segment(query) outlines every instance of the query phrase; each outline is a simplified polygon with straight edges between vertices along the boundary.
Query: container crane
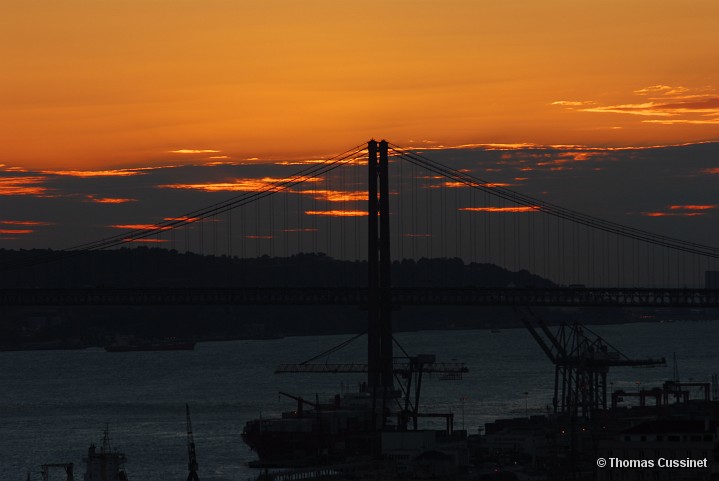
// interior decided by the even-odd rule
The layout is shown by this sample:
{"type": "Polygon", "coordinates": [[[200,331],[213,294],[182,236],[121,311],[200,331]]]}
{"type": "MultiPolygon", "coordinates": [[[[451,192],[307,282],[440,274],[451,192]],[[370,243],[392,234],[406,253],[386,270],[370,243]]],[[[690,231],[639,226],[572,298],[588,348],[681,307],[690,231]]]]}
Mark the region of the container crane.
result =
{"type": "Polygon", "coordinates": [[[555,379],[553,405],[555,413],[580,415],[589,417],[594,410],[607,410],[607,374],[611,366],[654,366],[666,364],[665,358],[630,359],[588,328],[578,323],[570,325],[563,323],[555,335],[544,322],[527,309],[530,315],[535,319],[535,324],[524,316],[520,316],[523,323],[540,347],[555,366],[555,379]]]}

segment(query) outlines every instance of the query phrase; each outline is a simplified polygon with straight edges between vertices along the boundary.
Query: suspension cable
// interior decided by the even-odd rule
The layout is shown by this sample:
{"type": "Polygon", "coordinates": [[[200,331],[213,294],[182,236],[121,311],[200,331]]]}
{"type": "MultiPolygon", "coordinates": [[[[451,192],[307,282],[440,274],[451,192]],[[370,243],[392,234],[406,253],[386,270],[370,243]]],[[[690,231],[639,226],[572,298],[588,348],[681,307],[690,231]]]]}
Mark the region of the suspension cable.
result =
{"type": "Polygon", "coordinates": [[[495,197],[508,201],[517,205],[525,207],[582,225],[621,236],[672,249],[712,258],[719,258],[719,248],[657,234],[610,221],[569,209],[502,187],[464,172],[459,171],[448,166],[419,154],[408,151],[394,144],[390,144],[393,151],[397,156],[413,164],[450,179],[464,184],[469,187],[483,191],[495,197]]]}
{"type": "Polygon", "coordinates": [[[45,255],[15,263],[6,263],[0,270],[9,270],[61,259],[93,251],[103,250],[153,236],[167,230],[174,230],[258,201],[274,194],[285,191],[297,185],[330,172],[341,166],[353,161],[355,157],[367,149],[363,143],[331,158],[305,168],[290,176],[273,182],[258,190],[237,195],[225,200],[184,214],[179,216],[169,217],[162,221],[155,224],[150,228],[136,229],[123,233],[53,252],[49,255],[45,255]]]}

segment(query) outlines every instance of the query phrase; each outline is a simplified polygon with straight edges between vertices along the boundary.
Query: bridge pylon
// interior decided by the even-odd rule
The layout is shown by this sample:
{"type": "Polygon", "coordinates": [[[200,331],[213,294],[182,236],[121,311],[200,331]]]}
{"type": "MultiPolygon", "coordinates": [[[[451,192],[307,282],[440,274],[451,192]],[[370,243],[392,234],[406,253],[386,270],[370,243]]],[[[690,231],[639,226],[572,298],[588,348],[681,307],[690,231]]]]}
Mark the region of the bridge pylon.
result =
{"type": "Polygon", "coordinates": [[[391,274],[389,200],[388,143],[384,140],[380,142],[369,140],[368,145],[368,366],[368,387],[375,400],[381,398],[384,412],[394,393],[393,380],[393,346],[391,312],[391,274]]]}

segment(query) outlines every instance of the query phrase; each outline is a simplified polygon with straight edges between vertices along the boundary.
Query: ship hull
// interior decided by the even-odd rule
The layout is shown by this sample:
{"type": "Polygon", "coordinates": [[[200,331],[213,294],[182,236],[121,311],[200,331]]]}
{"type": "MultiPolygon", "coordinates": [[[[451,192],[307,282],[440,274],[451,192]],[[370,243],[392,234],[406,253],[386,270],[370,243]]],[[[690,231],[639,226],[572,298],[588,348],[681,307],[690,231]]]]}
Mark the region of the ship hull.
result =
{"type": "Polygon", "coordinates": [[[175,342],[171,343],[164,343],[134,344],[113,344],[104,347],[105,351],[110,352],[124,352],[147,351],[175,351],[194,350],[196,342],[175,342]]]}
{"type": "Polygon", "coordinates": [[[371,412],[365,411],[339,411],[309,412],[300,417],[292,413],[286,413],[281,419],[262,419],[247,422],[242,434],[243,441],[258,455],[259,461],[252,464],[264,467],[282,467],[315,464],[320,461],[344,461],[348,459],[372,455],[372,447],[378,445],[379,435],[378,431],[373,429],[371,412]]]}

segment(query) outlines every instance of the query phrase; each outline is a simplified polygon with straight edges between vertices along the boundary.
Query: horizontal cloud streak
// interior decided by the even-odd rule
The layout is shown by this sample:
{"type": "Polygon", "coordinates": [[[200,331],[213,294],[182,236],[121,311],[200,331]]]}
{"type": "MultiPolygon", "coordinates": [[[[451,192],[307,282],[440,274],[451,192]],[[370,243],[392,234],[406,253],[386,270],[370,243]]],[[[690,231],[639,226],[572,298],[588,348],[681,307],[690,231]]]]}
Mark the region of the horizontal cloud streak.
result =
{"type": "Polygon", "coordinates": [[[351,210],[338,210],[316,211],[305,211],[305,214],[309,215],[318,216],[348,217],[356,217],[367,216],[369,215],[367,211],[351,210]]]}
{"type": "Polygon", "coordinates": [[[220,150],[206,149],[180,149],[176,150],[169,151],[170,153],[185,154],[190,154],[211,153],[218,153],[222,152],[220,150]]]}
{"type": "Polygon", "coordinates": [[[633,94],[645,97],[646,101],[637,103],[633,102],[607,105],[599,105],[594,102],[572,101],[556,101],[551,104],[579,112],[596,113],[609,113],[653,118],[641,120],[645,123],[669,125],[679,124],[696,125],[715,124],[719,122],[719,98],[713,88],[690,89],[682,86],[678,87],[663,85],[655,85],[646,88],[635,90],[633,94]]]}
{"type": "Polygon", "coordinates": [[[15,220],[0,220],[0,224],[7,225],[33,226],[47,226],[54,225],[54,223],[37,221],[15,220]]]}
{"type": "Polygon", "coordinates": [[[20,177],[0,177],[0,196],[38,196],[47,194],[49,190],[46,186],[42,185],[47,181],[47,176],[24,176],[20,177]]]}
{"type": "Polygon", "coordinates": [[[538,206],[515,206],[513,207],[466,207],[458,208],[459,211],[476,212],[503,213],[513,213],[534,212],[538,212],[542,209],[538,206]]]}
{"type": "Polygon", "coordinates": [[[44,170],[39,173],[59,176],[82,177],[116,177],[118,176],[122,177],[139,175],[143,175],[142,169],[117,169],[115,170],[89,170],[85,171],[81,170],[44,170]]]}
{"type": "Polygon", "coordinates": [[[123,198],[101,197],[96,197],[92,195],[86,196],[86,201],[95,203],[104,204],[119,204],[131,202],[136,202],[138,199],[130,198],[123,198]]]}
{"type": "MultiPolygon", "coordinates": [[[[189,184],[167,184],[157,185],[158,188],[177,189],[199,190],[207,192],[222,192],[220,191],[232,192],[236,191],[243,192],[252,192],[259,191],[274,187],[277,184],[291,181],[291,178],[277,178],[266,177],[262,178],[239,178],[235,179],[231,182],[216,182],[189,184]]],[[[319,182],[322,178],[308,178],[304,182],[319,182]]]]}
{"type": "Polygon", "coordinates": [[[162,227],[158,227],[157,225],[153,224],[114,224],[109,226],[113,228],[131,230],[155,230],[157,229],[162,230],[166,230],[170,228],[166,226],[162,227]]]}
{"type": "Polygon", "coordinates": [[[330,190],[306,190],[297,192],[303,194],[312,195],[317,200],[323,200],[331,202],[364,201],[366,201],[368,197],[367,191],[352,191],[330,190]]]}

